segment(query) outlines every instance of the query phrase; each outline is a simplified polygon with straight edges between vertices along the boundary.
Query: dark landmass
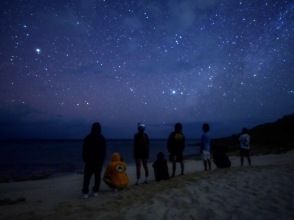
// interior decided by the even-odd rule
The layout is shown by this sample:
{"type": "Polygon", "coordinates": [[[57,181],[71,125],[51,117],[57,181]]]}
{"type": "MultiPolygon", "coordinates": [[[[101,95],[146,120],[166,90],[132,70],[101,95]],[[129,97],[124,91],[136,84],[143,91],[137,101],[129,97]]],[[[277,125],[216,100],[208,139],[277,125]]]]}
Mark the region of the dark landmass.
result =
{"type": "Polygon", "coordinates": [[[26,198],[22,197],[20,197],[16,199],[10,199],[8,198],[4,199],[0,199],[0,206],[8,205],[12,205],[20,203],[26,202],[26,198]]]}
{"type": "MultiPolygon", "coordinates": [[[[292,115],[287,115],[280,119],[274,122],[262,124],[249,129],[249,134],[251,137],[251,149],[254,154],[268,154],[273,153],[275,154],[279,153],[283,153],[294,149],[294,114],[290,114],[292,115]]],[[[238,140],[240,133],[233,135],[229,137],[214,139],[212,143],[213,148],[218,147],[225,147],[230,154],[239,154],[239,144],[238,140]]]]}

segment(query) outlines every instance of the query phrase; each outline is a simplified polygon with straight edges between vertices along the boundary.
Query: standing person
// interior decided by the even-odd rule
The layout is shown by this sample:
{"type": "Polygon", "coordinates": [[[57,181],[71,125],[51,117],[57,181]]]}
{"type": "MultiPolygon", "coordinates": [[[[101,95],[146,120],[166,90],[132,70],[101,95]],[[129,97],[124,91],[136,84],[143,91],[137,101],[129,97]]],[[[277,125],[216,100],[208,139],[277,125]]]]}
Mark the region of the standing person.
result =
{"type": "Polygon", "coordinates": [[[182,131],[183,128],[181,123],[176,123],[175,126],[174,130],[169,136],[167,144],[168,151],[170,155],[170,160],[172,163],[172,177],[176,176],[175,175],[176,169],[176,162],[179,162],[181,166],[181,175],[184,175],[184,170],[183,153],[185,146],[185,137],[182,131]]]}
{"type": "Polygon", "coordinates": [[[147,163],[149,158],[149,139],[148,135],[144,132],[145,130],[145,125],[141,123],[138,123],[138,131],[134,136],[134,157],[136,165],[136,178],[137,176],[136,185],[140,184],[139,183],[139,182],[141,175],[141,166],[143,163],[143,167],[145,172],[145,178],[144,182],[145,184],[148,183],[148,178],[149,174],[148,165],[147,163]]]}
{"type": "Polygon", "coordinates": [[[250,137],[248,133],[248,129],[244,128],[243,127],[242,132],[239,138],[240,148],[240,152],[241,166],[243,166],[244,157],[246,157],[248,161],[249,166],[251,166],[250,151],[250,137]]]}
{"type": "Polygon", "coordinates": [[[210,139],[208,133],[210,129],[210,127],[208,123],[204,123],[202,126],[203,133],[201,139],[201,149],[200,149],[202,156],[204,167],[204,169],[206,172],[208,167],[210,171],[211,169],[211,152],[210,154],[211,148],[210,139]]]}
{"type": "Polygon", "coordinates": [[[88,192],[89,194],[89,186],[91,177],[94,173],[95,179],[95,183],[93,189],[94,196],[96,197],[100,187],[101,177],[101,173],[103,165],[106,155],[106,142],[104,137],[101,133],[101,127],[100,123],[96,122],[92,124],[92,126],[90,134],[85,137],[83,144],[83,159],[85,163],[84,172],[83,190],[82,188],[83,196],[83,198],[87,199],[89,197],[88,192]]]}

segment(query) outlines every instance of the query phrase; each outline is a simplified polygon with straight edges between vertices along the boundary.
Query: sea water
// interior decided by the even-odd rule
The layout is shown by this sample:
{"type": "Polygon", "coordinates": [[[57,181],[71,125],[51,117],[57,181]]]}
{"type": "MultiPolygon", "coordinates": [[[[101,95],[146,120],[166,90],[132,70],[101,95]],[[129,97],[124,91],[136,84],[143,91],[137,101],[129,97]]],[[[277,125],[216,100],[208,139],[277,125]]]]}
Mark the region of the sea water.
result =
{"type": "MultiPolygon", "coordinates": [[[[36,140],[20,140],[16,141],[0,141],[0,178],[4,178],[26,177],[33,176],[37,174],[42,175],[69,172],[82,172],[83,167],[82,152],[82,140],[36,140]]],[[[106,163],[110,160],[112,153],[119,152],[123,157],[126,163],[130,165],[134,163],[133,154],[133,140],[107,140],[107,150],[106,163]]],[[[155,160],[158,152],[163,152],[168,159],[168,154],[166,146],[166,140],[150,140],[150,154],[149,161],[151,162],[155,160]]],[[[199,154],[199,147],[197,140],[187,140],[184,155],[199,154]]]]}

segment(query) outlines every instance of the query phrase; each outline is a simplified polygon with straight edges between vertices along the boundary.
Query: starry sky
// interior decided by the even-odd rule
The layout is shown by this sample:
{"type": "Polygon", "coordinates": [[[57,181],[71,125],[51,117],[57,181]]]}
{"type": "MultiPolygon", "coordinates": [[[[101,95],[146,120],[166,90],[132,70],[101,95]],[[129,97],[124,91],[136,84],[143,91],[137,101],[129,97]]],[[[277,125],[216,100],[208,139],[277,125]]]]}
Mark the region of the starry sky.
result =
{"type": "Polygon", "coordinates": [[[293,113],[294,105],[293,26],[294,2],[289,0],[249,0],[245,1],[227,0],[57,0],[1,0],[0,7],[0,138],[83,138],[88,132],[92,122],[100,121],[106,138],[132,138],[138,122],[144,122],[151,138],[166,138],[176,122],[183,122],[184,132],[188,138],[198,138],[201,132],[201,123],[210,122],[213,136],[229,135],[240,131],[242,127],[275,120],[286,114],[293,113]]]}

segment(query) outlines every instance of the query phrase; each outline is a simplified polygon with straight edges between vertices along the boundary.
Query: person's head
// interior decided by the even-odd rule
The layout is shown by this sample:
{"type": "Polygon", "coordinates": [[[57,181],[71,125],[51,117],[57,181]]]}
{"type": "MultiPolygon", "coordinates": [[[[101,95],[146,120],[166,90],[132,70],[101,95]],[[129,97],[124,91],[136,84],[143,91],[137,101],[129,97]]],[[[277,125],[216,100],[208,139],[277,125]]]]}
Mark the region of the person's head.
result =
{"type": "Polygon", "coordinates": [[[243,134],[248,133],[248,129],[247,128],[243,128],[242,131],[243,134]]]}
{"type": "Polygon", "coordinates": [[[208,123],[204,123],[202,126],[202,128],[203,132],[207,133],[210,129],[210,127],[208,123]]]}
{"type": "Polygon", "coordinates": [[[182,132],[183,127],[181,123],[177,122],[179,123],[176,123],[174,128],[176,133],[178,133],[182,132]]]}
{"type": "Polygon", "coordinates": [[[137,124],[138,132],[143,133],[145,130],[145,125],[143,123],[139,123],[137,124]]]}
{"type": "Polygon", "coordinates": [[[100,134],[101,132],[101,126],[99,122],[96,122],[92,124],[91,133],[94,134],[100,134]]]}
{"type": "Polygon", "coordinates": [[[117,152],[116,152],[112,154],[112,156],[111,160],[114,161],[121,161],[121,155],[117,152]]]}

